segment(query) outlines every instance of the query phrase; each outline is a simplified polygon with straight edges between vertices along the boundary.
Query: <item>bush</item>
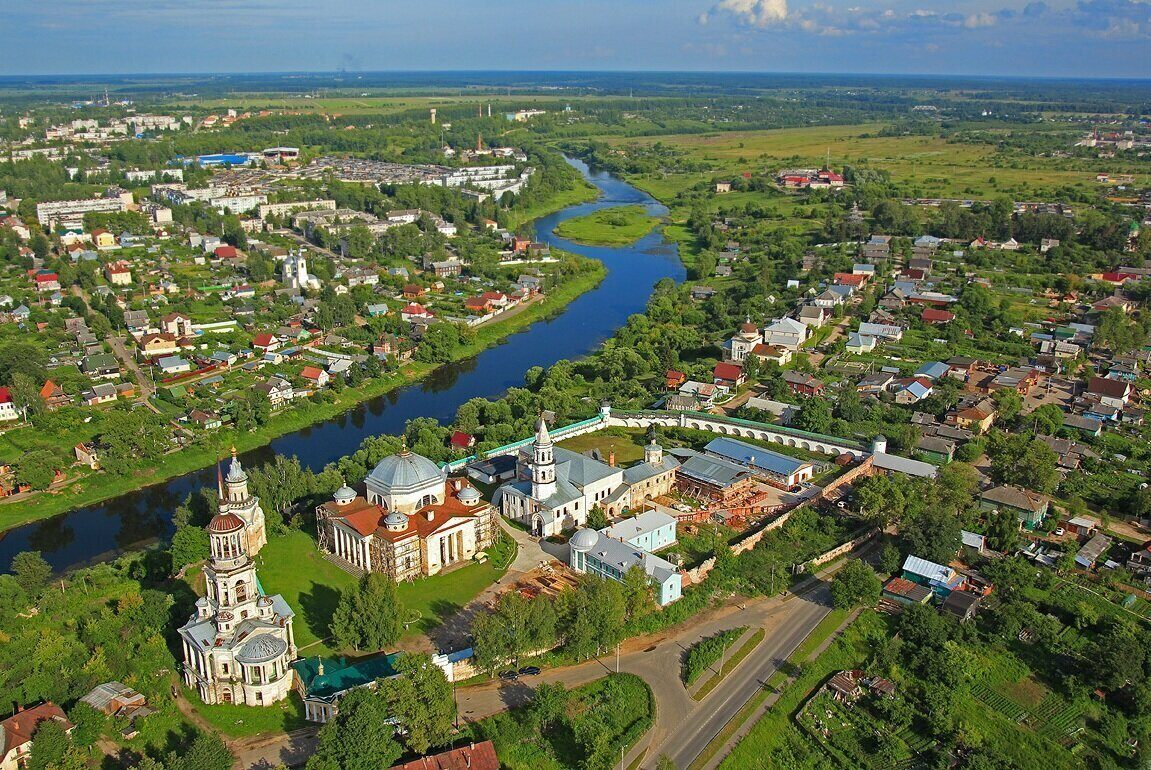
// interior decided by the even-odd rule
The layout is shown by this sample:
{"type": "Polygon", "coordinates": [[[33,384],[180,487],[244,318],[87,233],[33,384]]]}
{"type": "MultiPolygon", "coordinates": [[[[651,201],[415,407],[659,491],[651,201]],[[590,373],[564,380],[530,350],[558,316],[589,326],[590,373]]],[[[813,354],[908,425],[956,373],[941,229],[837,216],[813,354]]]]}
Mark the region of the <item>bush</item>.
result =
{"type": "Polygon", "coordinates": [[[746,631],[748,627],[740,627],[725,631],[700,641],[688,649],[684,659],[682,677],[686,685],[690,686],[724,655],[728,648],[746,631]]]}

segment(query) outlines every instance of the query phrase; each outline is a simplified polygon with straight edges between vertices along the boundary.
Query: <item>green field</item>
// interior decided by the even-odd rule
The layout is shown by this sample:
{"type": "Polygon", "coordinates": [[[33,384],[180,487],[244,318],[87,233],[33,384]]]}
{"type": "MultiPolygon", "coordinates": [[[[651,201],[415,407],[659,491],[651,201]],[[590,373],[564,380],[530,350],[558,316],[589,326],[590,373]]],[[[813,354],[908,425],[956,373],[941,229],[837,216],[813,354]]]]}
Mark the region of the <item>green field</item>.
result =
{"type": "Polygon", "coordinates": [[[911,185],[920,196],[989,197],[998,194],[1038,195],[1054,189],[1071,186],[1095,189],[1094,173],[1088,170],[1068,170],[1057,160],[1001,155],[992,144],[957,143],[935,136],[878,136],[881,124],[854,125],[660,136],[633,138],[605,137],[610,144],[666,145],[686,153],[690,158],[709,162],[712,172],[653,174],[636,176],[628,180],[665,202],[682,191],[719,174],[729,176],[747,172],[772,172],[783,166],[820,167],[829,159],[833,169],[848,164],[888,170],[895,182],[911,185]]]}
{"type": "Polygon", "coordinates": [[[659,219],[648,214],[644,207],[637,205],[606,209],[564,221],[556,229],[556,233],[562,237],[575,242],[589,245],[620,246],[633,243],[649,233],[659,224],[659,219]]]}

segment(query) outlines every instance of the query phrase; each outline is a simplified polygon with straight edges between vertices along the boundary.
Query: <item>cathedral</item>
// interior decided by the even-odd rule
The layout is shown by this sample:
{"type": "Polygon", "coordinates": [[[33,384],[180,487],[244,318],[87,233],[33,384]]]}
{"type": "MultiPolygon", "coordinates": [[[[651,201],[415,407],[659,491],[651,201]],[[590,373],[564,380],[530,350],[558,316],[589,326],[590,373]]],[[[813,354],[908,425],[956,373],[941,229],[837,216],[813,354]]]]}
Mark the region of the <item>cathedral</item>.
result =
{"type": "Polygon", "coordinates": [[[491,546],[500,534],[495,511],[467,479],[449,477],[434,462],[409,450],[405,445],[399,453],[383,458],[364,481],[365,495],[361,496],[347,484],[338,489],[331,500],[316,508],[319,544],[337,563],[355,573],[382,572],[398,582],[438,574],[451,567],[471,561],[473,557],[491,546]]]}
{"type": "Polygon", "coordinates": [[[619,515],[626,509],[638,508],[644,500],[666,494],[674,485],[679,461],[663,454],[663,449],[652,440],[644,449],[644,460],[626,469],[615,466],[614,453],[606,463],[592,457],[554,446],[542,416],[537,422],[535,440],[521,451],[517,464],[517,479],[498,488],[492,500],[503,515],[527,525],[533,534],[539,536],[557,535],[566,530],[585,526],[591,508],[598,506],[610,517],[619,515]]]}
{"type": "Polygon", "coordinates": [[[292,625],[294,613],[281,596],[263,594],[252,559],[253,545],[265,543],[263,514],[256,499],[247,496],[247,477],[234,454],[228,476],[219,478],[220,510],[209,522],[210,557],[205,568],[206,595],[197,600],[194,614],[179,631],[184,654],[183,676],[187,686],[196,688],[201,699],[207,704],[230,703],[261,706],[280,701],[289,695],[294,677],[290,664],[297,657],[292,625]]]}

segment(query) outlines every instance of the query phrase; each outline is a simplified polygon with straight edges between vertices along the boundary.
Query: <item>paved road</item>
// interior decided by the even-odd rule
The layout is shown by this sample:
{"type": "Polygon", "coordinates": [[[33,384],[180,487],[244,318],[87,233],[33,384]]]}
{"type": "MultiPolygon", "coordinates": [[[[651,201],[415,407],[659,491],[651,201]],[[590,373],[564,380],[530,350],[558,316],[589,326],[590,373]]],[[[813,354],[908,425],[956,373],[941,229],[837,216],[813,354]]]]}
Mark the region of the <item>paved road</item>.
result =
{"type": "MultiPolygon", "coordinates": [[[[826,583],[813,580],[802,595],[764,599],[742,604],[731,604],[693,619],[688,625],[669,630],[660,636],[631,640],[619,656],[619,670],[641,676],[652,688],[657,704],[657,720],[651,731],[644,768],[653,768],[661,755],[667,754],[679,769],[687,767],[736,712],[740,710],[770,676],[783,665],[789,655],[828,613],[826,583]],[[693,701],[679,679],[683,653],[693,643],[718,631],[743,626],[766,628],[765,640],[701,702],[693,701]]],[[[580,665],[545,671],[542,675],[513,683],[490,684],[459,690],[457,697],[462,718],[471,721],[530,701],[534,687],[543,682],[561,682],[570,688],[591,682],[616,669],[616,658],[610,654],[580,665]]]]}

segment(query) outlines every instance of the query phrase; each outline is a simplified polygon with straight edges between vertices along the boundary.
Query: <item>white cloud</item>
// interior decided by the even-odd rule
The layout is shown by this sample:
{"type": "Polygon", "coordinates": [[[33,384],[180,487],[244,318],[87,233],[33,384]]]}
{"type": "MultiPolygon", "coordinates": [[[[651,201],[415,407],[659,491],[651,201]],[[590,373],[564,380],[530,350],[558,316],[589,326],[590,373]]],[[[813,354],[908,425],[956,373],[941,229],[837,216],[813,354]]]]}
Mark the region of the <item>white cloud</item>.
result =
{"type": "Polygon", "coordinates": [[[997,20],[995,16],[989,13],[983,12],[968,15],[964,21],[964,27],[971,29],[990,27],[995,25],[997,20]]]}
{"type": "Polygon", "coordinates": [[[729,13],[744,23],[759,27],[765,27],[780,24],[788,19],[789,12],[787,0],[721,0],[713,9],[712,13],[729,13]]]}

